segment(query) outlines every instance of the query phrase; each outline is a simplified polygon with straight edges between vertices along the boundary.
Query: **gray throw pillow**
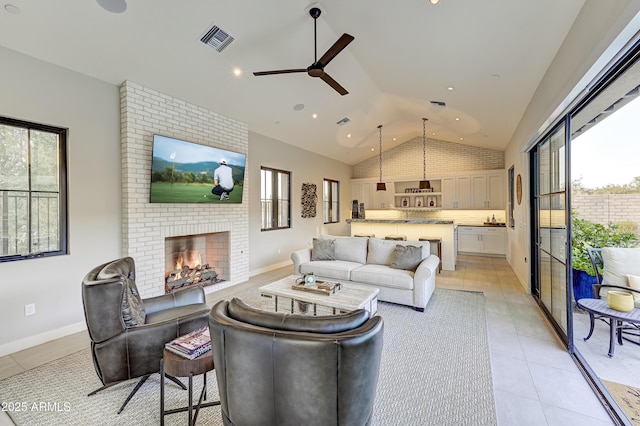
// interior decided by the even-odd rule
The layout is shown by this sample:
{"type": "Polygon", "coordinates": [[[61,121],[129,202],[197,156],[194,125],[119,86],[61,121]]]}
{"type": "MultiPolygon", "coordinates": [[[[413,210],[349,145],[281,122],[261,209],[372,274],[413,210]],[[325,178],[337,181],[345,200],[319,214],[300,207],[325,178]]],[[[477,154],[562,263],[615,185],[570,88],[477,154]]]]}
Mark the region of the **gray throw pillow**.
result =
{"type": "Polygon", "coordinates": [[[325,260],[335,260],[335,240],[321,239],[313,238],[313,247],[311,259],[312,261],[325,260]]]}
{"type": "Polygon", "coordinates": [[[422,260],[422,247],[407,245],[396,245],[394,259],[390,266],[390,268],[414,271],[417,269],[422,260]]]}
{"type": "Polygon", "coordinates": [[[127,285],[124,291],[122,302],[122,312],[123,320],[127,327],[134,327],[145,323],[146,313],[143,302],[131,278],[126,278],[125,281],[127,285]]]}

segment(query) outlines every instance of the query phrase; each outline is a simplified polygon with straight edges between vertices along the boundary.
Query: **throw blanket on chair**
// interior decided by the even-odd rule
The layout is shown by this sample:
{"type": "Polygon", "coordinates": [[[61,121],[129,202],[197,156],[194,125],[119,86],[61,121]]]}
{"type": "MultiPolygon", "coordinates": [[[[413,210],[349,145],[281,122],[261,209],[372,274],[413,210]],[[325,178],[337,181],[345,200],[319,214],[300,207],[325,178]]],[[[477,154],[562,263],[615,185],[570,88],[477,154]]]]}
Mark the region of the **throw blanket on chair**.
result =
{"type": "Polygon", "coordinates": [[[316,206],[317,200],[316,189],[316,185],[311,183],[302,183],[302,218],[312,218],[316,217],[316,206]]]}

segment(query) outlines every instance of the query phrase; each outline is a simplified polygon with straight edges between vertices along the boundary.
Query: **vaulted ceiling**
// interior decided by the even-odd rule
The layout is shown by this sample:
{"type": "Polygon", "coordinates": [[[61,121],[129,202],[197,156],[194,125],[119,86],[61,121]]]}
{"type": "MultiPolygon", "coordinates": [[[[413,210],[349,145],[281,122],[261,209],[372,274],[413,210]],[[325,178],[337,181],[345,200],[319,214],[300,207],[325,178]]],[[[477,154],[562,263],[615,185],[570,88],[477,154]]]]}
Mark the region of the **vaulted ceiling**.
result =
{"type": "Polygon", "coordinates": [[[385,150],[422,134],[422,118],[427,117],[427,137],[494,149],[505,149],[537,87],[583,5],[585,0],[490,0],[443,0],[436,6],[425,0],[374,1],[370,0],[327,0],[311,3],[295,0],[191,0],[183,2],[163,0],[128,0],[125,13],[109,13],[93,0],[60,0],[52,1],[4,0],[14,6],[0,9],[0,45],[116,85],[129,80],[247,123],[249,130],[352,165],[376,155],[379,125],[383,124],[383,144],[385,150]],[[309,67],[314,61],[314,24],[308,9],[318,7],[322,12],[317,21],[318,58],[345,32],[356,38],[326,66],[325,70],[350,93],[343,97],[322,81],[302,73],[255,77],[253,71],[309,67]],[[214,24],[235,38],[221,53],[199,40],[214,24]],[[343,126],[336,124],[345,117],[350,121],[343,126]],[[431,101],[443,102],[446,106],[433,105],[431,101]],[[234,68],[243,72],[234,76],[234,68]]]}

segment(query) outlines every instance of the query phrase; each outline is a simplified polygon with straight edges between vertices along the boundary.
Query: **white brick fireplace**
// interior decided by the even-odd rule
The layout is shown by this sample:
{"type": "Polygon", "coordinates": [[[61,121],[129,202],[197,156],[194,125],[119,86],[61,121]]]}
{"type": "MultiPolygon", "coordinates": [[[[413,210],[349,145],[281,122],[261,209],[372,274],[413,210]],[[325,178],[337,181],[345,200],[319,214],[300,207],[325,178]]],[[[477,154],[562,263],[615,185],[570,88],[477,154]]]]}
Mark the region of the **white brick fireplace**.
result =
{"type": "Polygon", "coordinates": [[[249,278],[248,245],[248,197],[250,193],[250,183],[245,179],[242,204],[153,204],[149,202],[153,134],[157,134],[237,152],[248,154],[248,128],[246,124],[207,110],[126,80],[120,88],[121,100],[122,188],[123,195],[122,210],[123,253],[136,261],[136,284],[143,298],[165,294],[165,239],[171,237],[228,232],[228,258],[223,267],[222,274],[225,282],[204,288],[208,292],[213,291],[245,281],[249,278]]]}

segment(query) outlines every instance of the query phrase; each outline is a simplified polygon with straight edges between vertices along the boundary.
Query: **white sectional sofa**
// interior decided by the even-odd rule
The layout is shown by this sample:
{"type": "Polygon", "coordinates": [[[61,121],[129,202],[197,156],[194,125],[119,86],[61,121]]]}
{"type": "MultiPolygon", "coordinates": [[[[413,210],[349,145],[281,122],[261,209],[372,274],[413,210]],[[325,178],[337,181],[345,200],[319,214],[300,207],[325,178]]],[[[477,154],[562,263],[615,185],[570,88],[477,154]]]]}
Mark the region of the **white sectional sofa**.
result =
{"type": "Polygon", "coordinates": [[[435,255],[430,253],[430,245],[428,241],[395,241],[361,237],[348,237],[324,235],[314,240],[315,254],[313,247],[299,250],[292,253],[291,257],[294,264],[294,274],[304,275],[312,272],[320,280],[338,281],[350,287],[373,286],[380,290],[378,300],[411,306],[422,313],[435,289],[435,278],[440,259],[435,255]],[[327,254],[325,248],[332,245],[335,249],[327,254]],[[407,264],[407,256],[412,258],[407,264]],[[418,255],[418,263],[414,261],[418,255]]]}

